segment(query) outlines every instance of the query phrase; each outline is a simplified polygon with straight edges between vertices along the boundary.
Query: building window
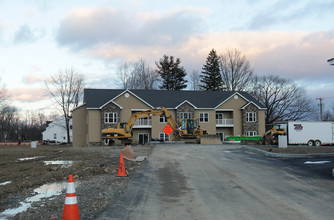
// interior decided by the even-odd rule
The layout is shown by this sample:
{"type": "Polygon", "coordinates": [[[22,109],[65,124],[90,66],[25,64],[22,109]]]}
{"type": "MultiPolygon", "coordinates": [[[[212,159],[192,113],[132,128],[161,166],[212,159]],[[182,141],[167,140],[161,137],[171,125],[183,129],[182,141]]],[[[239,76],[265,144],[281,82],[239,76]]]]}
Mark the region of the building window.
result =
{"type": "Polygon", "coordinates": [[[190,112],[180,112],[180,119],[188,119],[193,118],[193,114],[190,112]]]}
{"type": "Polygon", "coordinates": [[[207,113],[200,113],[199,116],[199,122],[209,122],[209,114],[207,113]]]}
{"type": "Polygon", "coordinates": [[[165,133],[161,133],[159,134],[160,140],[161,141],[169,141],[169,136],[165,133]]]}
{"type": "Polygon", "coordinates": [[[164,123],[167,122],[166,117],[162,115],[161,114],[159,119],[160,123],[164,123]]]}
{"type": "Polygon", "coordinates": [[[104,115],[104,122],[107,123],[117,123],[117,113],[111,112],[106,112],[104,115]]]}
{"type": "Polygon", "coordinates": [[[56,141],[57,137],[57,134],[55,132],[54,134],[54,138],[56,141]]]}
{"type": "Polygon", "coordinates": [[[246,136],[257,136],[257,132],[255,131],[246,131],[246,136]]]}
{"type": "Polygon", "coordinates": [[[256,122],[256,112],[247,112],[246,115],[246,122],[256,122]]]}
{"type": "Polygon", "coordinates": [[[223,119],[224,118],[224,114],[222,113],[216,113],[216,119],[223,119]]]}

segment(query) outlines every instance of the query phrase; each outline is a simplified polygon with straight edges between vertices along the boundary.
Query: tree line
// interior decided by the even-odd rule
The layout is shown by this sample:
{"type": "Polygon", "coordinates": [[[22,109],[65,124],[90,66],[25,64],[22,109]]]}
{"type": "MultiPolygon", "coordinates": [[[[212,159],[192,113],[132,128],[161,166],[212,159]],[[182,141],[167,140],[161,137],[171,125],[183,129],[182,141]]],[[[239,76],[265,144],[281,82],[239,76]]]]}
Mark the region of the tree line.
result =
{"type": "Polygon", "coordinates": [[[64,126],[67,132],[67,139],[70,143],[70,127],[69,122],[71,118],[71,110],[77,107],[82,98],[84,82],[84,78],[82,74],[77,73],[73,68],[67,68],[54,74],[44,82],[52,101],[55,103],[51,106],[56,110],[53,115],[46,116],[44,113],[31,111],[25,113],[25,115],[20,114],[17,108],[9,104],[9,98],[7,95],[7,91],[5,87],[1,85],[0,92],[0,142],[18,142],[42,140],[42,132],[46,130],[47,125],[61,115],[65,117],[64,126]]]}
{"type": "MultiPolygon", "coordinates": [[[[212,49],[207,56],[206,61],[203,65],[201,71],[195,70],[188,74],[185,69],[181,64],[181,59],[173,56],[164,55],[155,64],[155,68],[149,65],[145,60],[141,59],[133,63],[124,63],[119,66],[116,73],[117,77],[116,80],[123,89],[134,89],[151,90],[155,89],[172,90],[180,90],[188,88],[193,90],[214,91],[244,91],[248,92],[261,102],[266,108],[265,120],[266,124],[271,124],[277,121],[292,120],[302,120],[315,115],[315,108],[312,103],[305,90],[299,86],[292,80],[285,79],[278,75],[270,74],[260,76],[255,74],[248,60],[241,52],[236,49],[227,51],[219,55],[215,49],[212,49]]],[[[13,141],[40,140],[42,137],[41,133],[45,130],[48,120],[45,115],[38,113],[30,114],[25,117],[20,116],[18,110],[7,103],[6,89],[3,86],[0,90],[0,141],[13,141]]],[[[70,141],[69,134],[69,121],[71,117],[71,110],[77,107],[82,99],[85,82],[84,76],[75,71],[72,67],[57,72],[44,82],[54,103],[53,107],[65,118],[65,127],[67,131],[68,141],[70,141]]]]}
{"type": "Polygon", "coordinates": [[[266,124],[272,124],[277,121],[294,120],[302,120],[314,116],[316,110],[311,99],[308,96],[305,90],[293,81],[274,74],[260,75],[256,75],[245,55],[243,55],[238,49],[228,50],[220,55],[213,48],[208,55],[200,73],[196,69],[188,75],[185,70],[181,65],[181,59],[165,55],[156,63],[156,68],[152,68],[142,59],[132,64],[126,63],[122,64],[118,69],[117,74],[118,78],[117,80],[123,89],[153,89],[180,90],[189,87],[193,90],[214,91],[244,91],[248,92],[261,102],[266,108],[265,120],[266,124]]]}
{"type": "Polygon", "coordinates": [[[20,142],[36,140],[42,140],[42,133],[45,129],[47,121],[47,119],[45,115],[41,113],[31,112],[26,112],[25,116],[21,116],[17,108],[8,104],[6,95],[7,93],[5,88],[1,88],[0,91],[0,142],[20,142]]]}

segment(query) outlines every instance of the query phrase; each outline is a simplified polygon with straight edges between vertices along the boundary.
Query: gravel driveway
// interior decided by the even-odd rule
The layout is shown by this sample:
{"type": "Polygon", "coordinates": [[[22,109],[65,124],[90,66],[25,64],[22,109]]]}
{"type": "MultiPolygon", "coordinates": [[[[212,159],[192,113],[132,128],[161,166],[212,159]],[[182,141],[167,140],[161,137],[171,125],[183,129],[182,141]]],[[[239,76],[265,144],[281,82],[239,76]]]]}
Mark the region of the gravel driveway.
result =
{"type": "Polygon", "coordinates": [[[332,179],[326,178],[315,178],[309,175],[300,175],[292,170],[290,166],[280,160],[240,150],[240,145],[228,145],[160,145],[155,148],[151,156],[141,169],[136,172],[129,181],[127,189],[115,199],[116,203],[107,208],[97,219],[201,219],[226,219],[230,220],[251,219],[332,219],[334,215],[334,206],[331,202],[334,191],[334,184],[332,179]]]}

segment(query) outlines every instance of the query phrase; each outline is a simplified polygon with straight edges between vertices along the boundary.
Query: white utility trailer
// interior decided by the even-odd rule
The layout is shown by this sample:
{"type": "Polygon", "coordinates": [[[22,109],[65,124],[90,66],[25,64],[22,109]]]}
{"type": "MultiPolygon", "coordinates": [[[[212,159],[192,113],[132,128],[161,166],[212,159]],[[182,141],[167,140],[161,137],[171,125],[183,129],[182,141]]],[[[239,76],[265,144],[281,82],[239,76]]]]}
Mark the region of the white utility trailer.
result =
{"type": "Polygon", "coordinates": [[[334,129],[333,131],[334,122],[316,122],[296,121],[288,121],[288,144],[295,145],[301,145],[305,144],[309,146],[332,145],[334,144],[334,129]]]}

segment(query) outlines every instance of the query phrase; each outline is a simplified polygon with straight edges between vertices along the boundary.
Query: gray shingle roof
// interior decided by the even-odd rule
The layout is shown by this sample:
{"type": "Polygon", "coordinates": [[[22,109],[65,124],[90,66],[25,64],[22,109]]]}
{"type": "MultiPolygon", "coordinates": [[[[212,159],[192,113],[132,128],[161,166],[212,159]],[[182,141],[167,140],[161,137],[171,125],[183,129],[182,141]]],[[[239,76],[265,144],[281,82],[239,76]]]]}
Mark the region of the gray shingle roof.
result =
{"type": "MultiPolygon", "coordinates": [[[[214,109],[215,108],[236,93],[235,91],[200,91],[180,90],[176,91],[166,90],[127,90],[135,95],[153,107],[157,107],[162,106],[169,108],[175,108],[181,104],[185,101],[189,102],[197,108],[210,108],[214,109]]],[[[126,90],[122,89],[84,89],[84,102],[87,108],[101,108],[103,105],[112,100],[126,90]]],[[[248,93],[246,92],[237,92],[242,96],[249,101],[254,103],[261,108],[265,108],[263,104],[262,104],[248,93]]]]}

